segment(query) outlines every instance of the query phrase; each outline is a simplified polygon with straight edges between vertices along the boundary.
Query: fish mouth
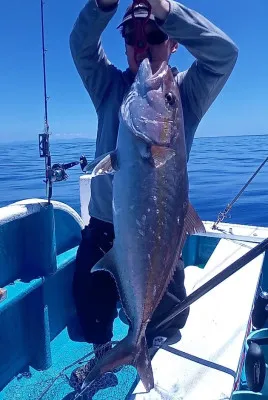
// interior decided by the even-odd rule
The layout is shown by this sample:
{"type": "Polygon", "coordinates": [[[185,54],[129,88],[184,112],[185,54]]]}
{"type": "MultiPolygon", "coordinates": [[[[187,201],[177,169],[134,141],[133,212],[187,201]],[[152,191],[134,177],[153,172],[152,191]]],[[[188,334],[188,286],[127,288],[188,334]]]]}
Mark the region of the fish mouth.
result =
{"type": "Polygon", "coordinates": [[[149,80],[150,82],[157,78],[160,78],[165,75],[168,69],[168,65],[166,61],[163,61],[160,65],[157,71],[153,74],[152,75],[149,80]]]}
{"type": "Polygon", "coordinates": [[[168,65],[166,61],[161,62],[156,72],[152,74],[152,66],[148,58],[145,58],[142,62],[138,71],[133,89],[127,95],[121,107],[121,115],[126,124],[135,136],[138,137],[148,144],[162,145],[166,145],[170,143],[170,136],[172,120],[166,109],[164,109],[164,102],[161,88],[168,72],[168,65]]]}
{"type": "Polygon", "coordinates": [[[147,87],[154,87],[156,82],[162,79],[162,78],[166,73],[168,69],[168,65],[166,61],[162,61],[159,67],[155,73],[152,73],[152,67],[150,62],[148,58],[145,58],[141,63],[139,67],[138,74],[138,80],[140,84],[144,83],[147,87]]]}

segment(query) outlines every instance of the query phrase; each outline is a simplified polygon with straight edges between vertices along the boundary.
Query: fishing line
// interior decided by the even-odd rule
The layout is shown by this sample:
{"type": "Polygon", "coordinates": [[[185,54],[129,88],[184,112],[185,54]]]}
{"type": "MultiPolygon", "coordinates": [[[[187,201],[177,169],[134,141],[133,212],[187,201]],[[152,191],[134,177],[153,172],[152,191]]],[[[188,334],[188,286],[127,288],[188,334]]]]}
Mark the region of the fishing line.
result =
{"type": "Polygon", "coordinates": [[[140,5],[140,1],[138,0],[134,0],[132,4],[132,10],[131,8],[132,17],[134,25],[135,36],[134,53],[135,61],[138,62],[138,55],[147,52],[149,57],[151,57],[151,52],[147,51],[149,50],[149,44],[148,46],[145,30],[145,26],[148,21],[149,21],[151,13],[151,4],[146,0],[142,0],[142,5],[143,3],[146,7],[147,11],[147,15],[145,18],[141,19],[135,16],[135,7],[139,6],[140,5]]]}

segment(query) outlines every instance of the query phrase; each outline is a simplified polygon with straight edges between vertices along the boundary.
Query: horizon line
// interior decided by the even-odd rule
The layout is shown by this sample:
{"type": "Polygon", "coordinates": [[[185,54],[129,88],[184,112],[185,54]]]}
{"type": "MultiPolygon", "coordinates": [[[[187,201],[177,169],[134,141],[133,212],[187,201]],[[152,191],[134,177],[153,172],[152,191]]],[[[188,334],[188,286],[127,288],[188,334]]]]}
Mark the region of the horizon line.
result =
{"type": "MultiPolygon", "coordinates": [[[[195,135],[194,140],[201,139],[214,138],[233,137],[237,137],[252,136],[256,137],[261,136],[266,136],[267,134],[268,133],[263,133],[261,134],[243,134],[237,135],[233,134],[227,135],[207,136],[196,136],[195,135]]],[[[77,139],[84,140],[96,141],[96,137],[94,138],[86,136],[72,136],[71,133],[69,138],[68,139],[67,135],[63,137],[53,137],[53,133],[50,137],[51,141],[53,140],[60,141],[68,141],[77,139]]],[[[24,143],[35,142],[36,140],[36,139],[21,139],[17,140],[1,140],[0,138],[0,144],[4,144],[19,143],[23,142],[24,143]]],[[[38,136],[37,134],[37,144],[38,142],[38,136]]]]}

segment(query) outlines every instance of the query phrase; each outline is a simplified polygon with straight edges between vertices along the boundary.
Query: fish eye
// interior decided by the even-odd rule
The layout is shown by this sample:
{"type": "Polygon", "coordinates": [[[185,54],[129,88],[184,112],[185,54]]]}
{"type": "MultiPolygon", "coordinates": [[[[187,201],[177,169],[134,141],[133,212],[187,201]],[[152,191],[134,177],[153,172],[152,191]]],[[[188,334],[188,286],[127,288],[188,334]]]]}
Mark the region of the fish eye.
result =
{"type": "Polygon", "coordinates": [[[174,93],[168,92],[165,96],[167,103],[172,106],[173,105],[175,104],[175,96],[172,94],[174,93]]]}

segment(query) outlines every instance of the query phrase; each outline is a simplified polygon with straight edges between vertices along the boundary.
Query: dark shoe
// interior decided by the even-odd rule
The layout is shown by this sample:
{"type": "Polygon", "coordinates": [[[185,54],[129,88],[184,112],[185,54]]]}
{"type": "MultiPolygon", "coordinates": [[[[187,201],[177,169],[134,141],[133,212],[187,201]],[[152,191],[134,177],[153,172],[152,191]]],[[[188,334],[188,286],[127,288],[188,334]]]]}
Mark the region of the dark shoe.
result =
{"type": "MultiPolygon", "coordinates": [[[[92,385],[90,384],[88,388],[84,390],[83,388],[83,393],[81,393],[81,400],[93,400],[94,395],[99,391],[102,390],[106,389],[110,387],[114,387],[118,385],[118,381],[117,377],[114,373],[110,373],[108,372],[94,381],[92,385]]],[[[80,393],[81,391],[82,384],[86,376],[87,375],[85,375],[80,383],[74,381],[70,382],[70,385],[75,389],[76,393],[80,393]]]]}
{"type": "Polygon", "coordinates": [[[97,361],[97,359],[95,358],[93,358],[86,364],[80,367],[79,367],[71,373],[71,374],[69,382],[70,385],[75,391],[80,392],[81,390],[82,385],[85,379],[88,374],[93,368],[95,365],[97,361]]]}
{"type": "MultiPolygon", "coordinates": [[[[94,367],[98,361],[100,359],[112,348],[112,344],[110,342],[104,345],[93,345],[95,354],[95,357],[91,359],[88,363],[78,368],[72,372],[70,378],[69,383],[72,388],[78,392],[80,392],[83,383],[85,379],[89,373],[94,367]]],[[[111,373],[107,373],[105,377],[100,377],[98,385],[98,390],[102,389],[106,387],[112,387],[117,385],[118,383],[117,377],[111,373]]],[[[122,367],[119,367],[112,372],[119,372],[122,367]]]]}

